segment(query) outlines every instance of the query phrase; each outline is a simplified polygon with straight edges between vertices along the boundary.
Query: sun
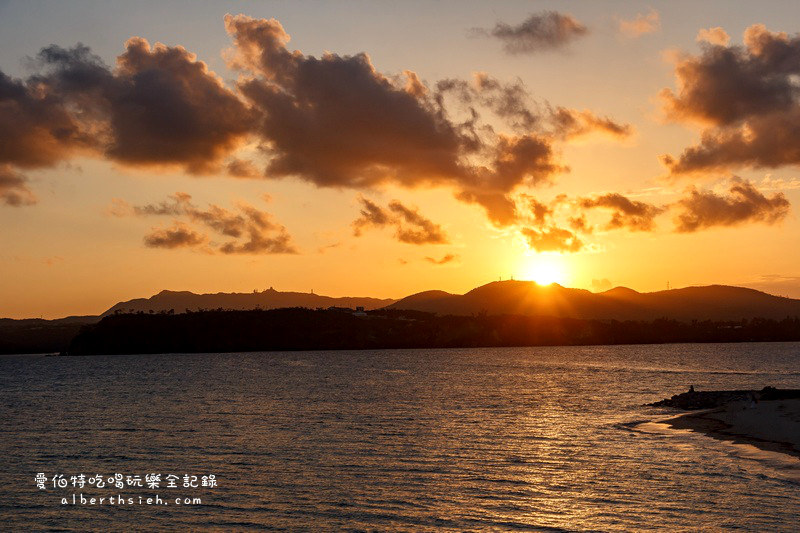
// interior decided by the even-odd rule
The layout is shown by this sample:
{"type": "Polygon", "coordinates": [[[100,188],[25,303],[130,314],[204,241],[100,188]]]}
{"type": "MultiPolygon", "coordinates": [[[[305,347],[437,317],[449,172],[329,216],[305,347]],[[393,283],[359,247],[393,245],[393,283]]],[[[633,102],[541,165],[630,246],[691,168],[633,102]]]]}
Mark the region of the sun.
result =
{"type": "Polygon", "coordinates": [[[526,259],[522,269],[522,278],[528,280],[534,281],[540,285],[548,285],[554,283],[564,284],[567,279],[567,268],[562,256],[557,254],[537,254],[537,255],[526,259]]]}

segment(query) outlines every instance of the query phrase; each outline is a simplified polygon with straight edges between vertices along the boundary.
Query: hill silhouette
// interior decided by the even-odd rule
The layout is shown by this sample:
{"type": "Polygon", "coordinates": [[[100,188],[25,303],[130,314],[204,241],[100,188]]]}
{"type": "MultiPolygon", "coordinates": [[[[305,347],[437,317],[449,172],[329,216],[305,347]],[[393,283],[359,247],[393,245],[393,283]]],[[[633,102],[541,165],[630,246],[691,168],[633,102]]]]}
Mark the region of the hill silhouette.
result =
{"type": "Polygon", "coordinates": [[[55,320],[33,319],[23,319],[19,320],[2,318],[0,322],[0,354],[29,353],[51,353],[63,350],[79,332],[83,326],[96,323],[101,319],[96,316],[71,316],[55,320]]]}
{"type": "Polygon", "coordinates": [[[547,316],[566,318],[608,320],[651,320],[662,318],[677,320],[713,320],[718,321],[762,318],[779,320],[789,316],[800,316],[800,300],[774,296],[753,289],[719,285],[692,287],[647,293],[642,293],[623,287],[617,287],[601,293],[563,287],[557,284],[543,285],[528,281],[499,281],[478,287],[462,295],[449,294],[442,291],[428,291],[409,296],[389,305],[389,309],[422,311],[444,315],[471,315],[475,314],[502,315],[547,316]]]}
{"type": "MultiPolygon", "coordinates": [[[[63,351],[83,328],[105,338],[111,338],[108,321],[97,330],[92,326],[101,319],[124,315],[140,316],[109,324],[126,324],[127,339],[153,333],[147,329],[158,323],[160,327],[179,324],[202,329],[207,332],[202,343],[181,347],[190,351],[204,347],[222,350],[224,342],[209,338],[213,331],[227,339],[234,331],[252,340],[253,333],[232,327],[228,319],[237,313],[252,310],[354,308],[362,306],[368,311],[383,313],[392,333],[343,318],[351,314],[335,314],[333,320],[325,313],[254,315],[288,320],[280,327],[301,326],[298,331],[318,331],[317,319],[330,322],[325,336],[318,332],[313,340],[263,340],[236,347],[242,349],[312,346],[316,348],[333,347],[375,347],[481,345],[515,345],[560,343],[709,342],[752,340],[795,340],[800,307],[800,300],[774,296],[752,289],[717,285],[641,293],[621,286],[600,293],[523,281],[504,281],[486,284],[461,295],[435,290],[421,292],[399,300],[354,297],[334,298],[315,294],[269,290],[251,293],[196,294],[186,291],[163,291],[150,298],[141,298],[118,303],[99,316],[84,316],[53,320],[30,319],[22,320],[0,319],[0,353],[38,353],[63,351]],[[173,321],[164,317],[195,313],[202,310],[233,310],[234,314],[207,313],[173,321]],[[443,317],[497,317],[499,321],[434,320],[434,314],[443,317]],[[371,341],[335,341],[336,336],[344,338],[354,335],[353,324],[371,341]],[[418,328],[408,329],[407,314],[415,312],[432,315],[416,316],[418,328]],[[140,315],[156,315],[152,323],[140,315]]],[[[129,347],[115,345],[114,353],[125,352],[129,347]]]]}
{"type": "Polygon", "coordinates": [[[713,342],[800,341],[800,318],[787,318],[780,320],[757,319],[734,322],[696,321],[690,323],[663,319],[643,321],[590,320],[536,316],[503,315],[441,316],[423,312],[382,309],[357,314],[344,309],[318,310],[296,308],[246,311],[206,311],[175,314],[155,313],[114,314],[105,317],[96,324],[84,326],[63,353],[71,355],[108,354],[224,352],[281,350],[423,348],[624,344],[713,342]]]}
{"type": "Polygon", "coordinates": [[[340,307],[352,308],[363,307],[367,310],[383,307],[394,302],[396,300],[365,297],[331,297],[309,293],[277,291],[272,288],[264,291],[249,293],[228,293],[198,294],[187,291],[174,291],[164,290],[149,298],[140,298],[118,303],[100,315],[105,316],[119,312],[163,312],[172,310],[176,313],[206,309],[247,310],[260,309],[270,309],[300,307],[313,309],[317,308],[340,307]]]}

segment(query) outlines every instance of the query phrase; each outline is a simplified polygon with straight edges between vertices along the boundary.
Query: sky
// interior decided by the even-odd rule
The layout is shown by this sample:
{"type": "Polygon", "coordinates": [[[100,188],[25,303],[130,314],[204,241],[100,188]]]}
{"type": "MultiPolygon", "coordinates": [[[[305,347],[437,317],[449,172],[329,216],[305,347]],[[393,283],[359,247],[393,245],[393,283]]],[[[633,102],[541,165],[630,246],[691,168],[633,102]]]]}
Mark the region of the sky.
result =
{"type": "Polygon", "coordinates": [[[529,279],[596,291],[625,286],[644,292],[696,285],[729,284],[800,298],[800,128],[800,4],[793,2],[385,2],[82,2],[0,1],[0,316],[15,318],[98,314],[119,301],[152,295],[165,289],[210,293],[278,289],[341,296],[397,298],[432,288],[459,293],[498,279],[529,279]]]}

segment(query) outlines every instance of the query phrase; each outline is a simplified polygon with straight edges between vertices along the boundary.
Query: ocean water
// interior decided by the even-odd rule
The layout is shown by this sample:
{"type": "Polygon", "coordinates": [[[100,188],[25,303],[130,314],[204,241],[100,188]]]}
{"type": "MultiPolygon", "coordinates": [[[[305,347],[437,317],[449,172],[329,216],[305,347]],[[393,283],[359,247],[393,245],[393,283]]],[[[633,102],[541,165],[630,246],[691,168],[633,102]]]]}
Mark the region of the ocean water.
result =
{"type": "Polygon", "coordinates": [[[787,462],[763,461],[743,453],[734,445],[692,432],[639,430],[638,422],[663,418],[668,411],[641,406],[694,386],[699,389],[760,388],[766,385],[800,388],[800,343],[766,343],[429,350],[352,351],[71,357],[0,356],[0,529],[11,531],[46,530],[380,530],[678,530],[797,530],[800,513],[800,470],[787,455],[787,462]],[[70,477],[140,476],[143,485],[73,487],[70,477]],[[124,504],[81,504],[80,496],[132,499],[124,504]],[[159,488],[146,487],[145,474],[161,474],[159,488]],[[215,475],[216,486],[202,486],[202,476],[215,475]],[[166,488],[166,475],[177,475],[176,488],[166,488]],[[201,499],[201,503],[176,505],[187,497],[201,499]],[[39,472],[45,475],[44,490],[36,486],[39,472]],[[64,476],[66,487],[58,487],[58,476],[64,476]]]}

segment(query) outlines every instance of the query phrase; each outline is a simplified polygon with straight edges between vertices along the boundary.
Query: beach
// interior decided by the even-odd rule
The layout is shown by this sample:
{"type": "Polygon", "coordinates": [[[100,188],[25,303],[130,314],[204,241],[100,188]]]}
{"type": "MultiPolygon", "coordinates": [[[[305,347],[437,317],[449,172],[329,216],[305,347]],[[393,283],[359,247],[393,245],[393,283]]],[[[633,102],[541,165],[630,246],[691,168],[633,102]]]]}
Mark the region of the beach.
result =
{"type": "Polygon", "coordinates": [[[750,444],[764,450],[781,452],[800,457],[800,399],[787,399],[757,402],[753,403],[745,400],[733,401],[716,408],[687,414],[665,421],[672,427],[678,429],[687,429],[703,433],[718,439],[750,444]]]}

